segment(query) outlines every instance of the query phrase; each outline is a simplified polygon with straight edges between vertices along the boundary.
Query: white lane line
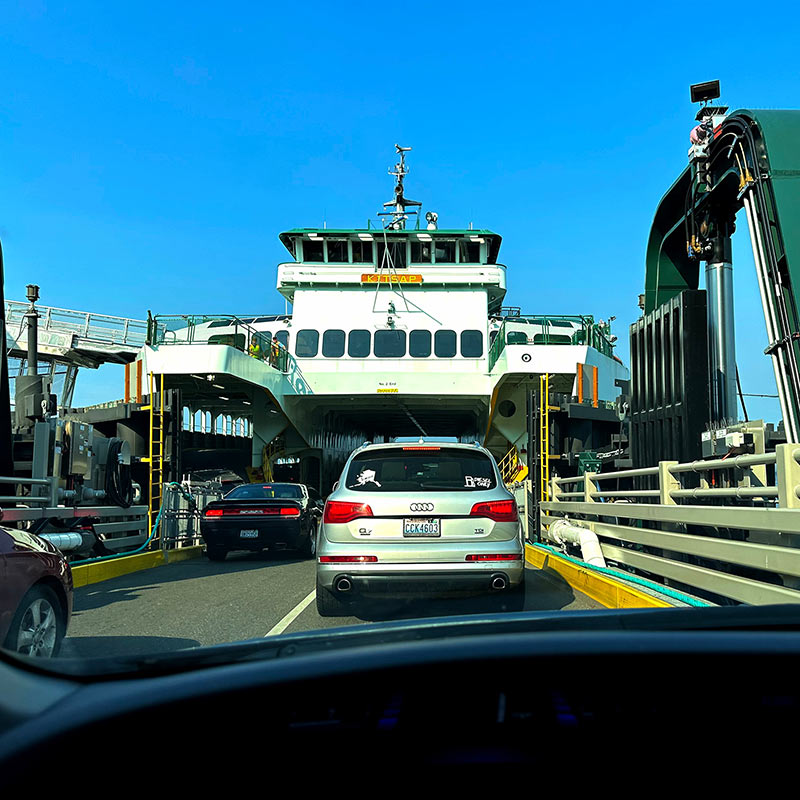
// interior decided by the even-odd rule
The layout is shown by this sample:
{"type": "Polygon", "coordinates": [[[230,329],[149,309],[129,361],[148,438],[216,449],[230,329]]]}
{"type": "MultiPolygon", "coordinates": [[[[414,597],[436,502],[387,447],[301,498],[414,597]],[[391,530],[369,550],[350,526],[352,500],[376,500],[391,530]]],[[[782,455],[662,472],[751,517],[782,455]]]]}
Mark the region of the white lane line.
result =
{"type": "Polygon", "coordinates": [[[292,623],[310,604],[315,599],[316,593],[316,589],[310,592],[299,604],[288,613],[274,626],[265,634],[265,638],[273,635],[277,635],[285,631],[292,623]]]}

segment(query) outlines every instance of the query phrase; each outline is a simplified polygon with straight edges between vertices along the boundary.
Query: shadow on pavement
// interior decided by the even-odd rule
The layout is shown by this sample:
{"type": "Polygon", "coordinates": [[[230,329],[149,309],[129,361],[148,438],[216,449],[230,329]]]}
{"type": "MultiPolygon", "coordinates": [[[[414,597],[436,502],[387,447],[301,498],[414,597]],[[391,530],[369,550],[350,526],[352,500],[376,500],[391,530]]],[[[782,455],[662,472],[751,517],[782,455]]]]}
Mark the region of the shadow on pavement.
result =
{"type": "Polygon", "coordinates": [[[256,553],[240,552],[230,554],[224,562],[211,562],[204,556],[144,570],[75,589],[73,614],[77,616],[82,612],[136,599],[143,593],[168,583],[262,569],[266,567],[283,566],[308,561],[295,551],[277,550],[256,553]]]}
{"type": "Polygon", "coordinates": [[[540,610],[558,610],[575,603],[576,597],[571,586],[556,573],[533,569],[526,569],[526,577],[524,603],[511,594],[487,594],[445,598],[437,597],[406,599],[387,599],[371,597],[365,601],[354,603],[351,616],[362,621],[381,621],[445,616],[540,610]]]}
{"type": "Polygon", "coordinates": [[[64,641],[59,656],[61,658],[86,658],[115,656],[142,655],[180,650],[200,646],[199,642],[193,639],[157,636],[84,636],[72,637],[68,636],[64,641]]]}

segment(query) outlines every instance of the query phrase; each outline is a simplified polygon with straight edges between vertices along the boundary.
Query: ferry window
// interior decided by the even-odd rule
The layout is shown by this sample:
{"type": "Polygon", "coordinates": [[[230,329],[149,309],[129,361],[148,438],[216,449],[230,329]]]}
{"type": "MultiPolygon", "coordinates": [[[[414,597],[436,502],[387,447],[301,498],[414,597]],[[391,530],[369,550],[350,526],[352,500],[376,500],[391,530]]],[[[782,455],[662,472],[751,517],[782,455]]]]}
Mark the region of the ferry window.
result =
{"type": "Polygon", "coordinates": [[[459,241],[459,263],[480,263],[480,243],[463,239],[459,241]]]}
{"type": "Polygon", "coordinates": [[[432,248],[430,242],[411,241],[411,263],[431,263],[432,259],[432,248]]]}
{"type": "Polygon", "coordinates": [[[324,262],[323,246],[324,244],[321,239],[317,240],[303,240],[303,262],[324,262]]]}
{"type": "Polygon", "coordinates": [[[409,352],[412,358],[425,358],[431,356],[431,332],[426,330],[412,330],[409,336],[409,352]]]}
{"type": "Polygon", "coordinates": [[[477,330],[466,330],[461,332],[460,339],[460,349],[462,357],[471,358],[479,358],[483,356],[483,336],[481,331],[477,330]]]}
{"type": "Polygon", "coordinates": [[[352,254],[354,263],[372,263],[373,259],[372,242],[369,241],[353,240],[352,245],[352,254]]]}
{"type": "Polygon", "coordinates": [[[308,329],[298,331],[296,342],[295,351],[296,356],[303,358],[308,358],[315,357],[318,351],[319,337],[318,330],[308,329]]]}
{"type": "Polygon", "coordinates": [[[435,243],[435,259],[437,263],[455,263],[455,240],[437,240],[435,243]]]}
{"type": "Polygon", "coordinates": [[[405,331],[399,330],[380,330],[375,332],[374,339],[374,356],[381,358],[400,358],[406,355],[406,335],[405,331]]]}
{"type": "Polygon", "coordinates": [[[344,353],[345,347],[345,331],[337,329],[331,329],[324,332],[323,336],[322,353],[324,357],[333,358],[341,357],[344,353]]]}
{"type": "Polygon", "coordinates": [[[349,261],[348,254],[348,244],[347,240],[327,240],[327,261],[330,263],[346,263],[349,261]]]}
{"type": "MultiPolygon", "coordinates": [[[[391,265],[395,268],[406,268],[407,264],[406,243],[406,239],[398,240],[388,239],[388,244],[389,254],[391,258],[391,265]]],[[[381,242],[377,242],[377,264],[379,267],[390,268],[389,260],[385,258],[386,243],[381,242]]]]}
{"type": "Polygon", "coordinates": [[[348,356],[355,358],[365,358],[370,355],[371,345],[371,335],[370,331],[361,329],[350,331],[348,339],[348,356]]]}
{"type": "Polygon", "coordinates": [[[275,337],[280,344],[288,351],[289,345],[289,332],[286,330],[279,330],[275,335],[275,337]]]}
{"type": "Polygon", "coordinates": [[[570,336],[559,334],[552,334],[541,333],[533,335],[533,344],[571,344],[572,340],[570,336]]]}
{"type": "Polygon", "coordinates": [[[435,333],[434,342],[434,352],[436,357],[443,358],[450,358],[456,356],[456,333],[452,330],[440,330],[435,333]]]}

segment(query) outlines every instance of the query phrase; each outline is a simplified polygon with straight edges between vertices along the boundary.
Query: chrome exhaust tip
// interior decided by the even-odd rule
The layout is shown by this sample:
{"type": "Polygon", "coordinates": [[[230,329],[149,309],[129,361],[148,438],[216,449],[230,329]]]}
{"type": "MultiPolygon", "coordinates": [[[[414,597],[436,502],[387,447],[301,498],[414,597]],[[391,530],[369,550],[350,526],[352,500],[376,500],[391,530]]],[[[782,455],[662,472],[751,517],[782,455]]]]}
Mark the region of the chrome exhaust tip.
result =
{"type": "Polygon", "coordinates": [[[491,580],[491,588],[495,591],[502,591],[507,588],[508,582],[505,576],[499,575],[495,575],[491,580]]]}
{"type": "Polygon", "coordinates": [[[350,579],[346,577],[341,577],[336,581],[335,586],[336,590],[341,593],[346,593],[352,590],[352,583],[350,579]]]}

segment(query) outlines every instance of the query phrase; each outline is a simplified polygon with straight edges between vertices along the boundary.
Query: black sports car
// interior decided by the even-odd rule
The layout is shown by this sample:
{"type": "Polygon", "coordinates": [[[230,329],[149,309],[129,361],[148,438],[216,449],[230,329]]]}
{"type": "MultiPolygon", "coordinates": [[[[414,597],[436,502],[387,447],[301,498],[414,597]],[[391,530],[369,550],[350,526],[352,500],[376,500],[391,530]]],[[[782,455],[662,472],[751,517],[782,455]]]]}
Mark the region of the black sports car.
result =
{"type": "Polygon", "coordinates": [[[201,522],[201,534],[206,544],[208,558],[213,561],[223,561],[230,550],[258,551],[270,546],[286,546],[298,549],[311,559],[315,556],[318,526],[322,515],[323,502],[316,490],[302,484],[281,483],[242,484],[228,493],[223,499],[209,503],[203,511],[201,522]]]}

